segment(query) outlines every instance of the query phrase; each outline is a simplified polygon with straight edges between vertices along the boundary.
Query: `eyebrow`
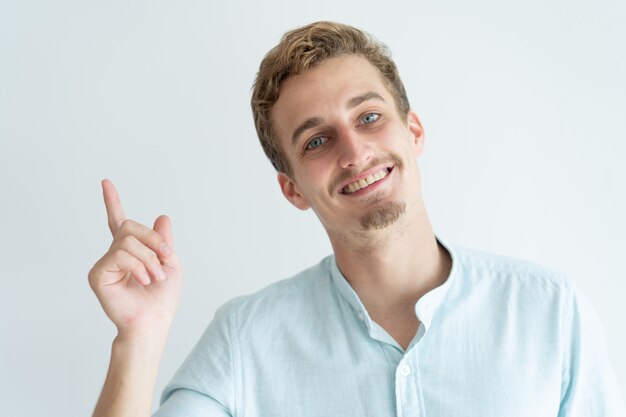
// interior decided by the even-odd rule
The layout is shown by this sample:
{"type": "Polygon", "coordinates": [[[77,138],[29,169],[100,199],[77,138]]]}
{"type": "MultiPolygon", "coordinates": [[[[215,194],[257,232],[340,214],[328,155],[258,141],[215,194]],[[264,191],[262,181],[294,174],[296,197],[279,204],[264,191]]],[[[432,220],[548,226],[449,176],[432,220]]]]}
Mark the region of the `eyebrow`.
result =
{"type": "MultiPolygon", "coordinates": [[[[321,125],[324,121],[321,117],[313,117],[308,119],[298,126],[294,131],[292,137],[292,145],[295,145],[299,137],[303,132],[307,130],[321,125]]],[[[363,94],[354,97],[348,100],[346,104],[346,108],[350,109],[355,107],[366,101],[373,99],[378,100],[385,102],[385,101],[381,95],[373,91],[370,91],[363,94]]]]}
{"type": "Polygon", "coordinates": [[[298,126],[295,130],[292,136],[292,145],[296,145],[297,140],[302,133],[307,130],[318,126],[323,123],[323,119],[319,117],[313,117],[308,119],[298,126]]]}
{"type": "Polygon", "coordinates": [[[374,99],[384,102],[386,102],[381,95],[373,91],[370,91],[355,97],[351,98],[347,103],[346,107],[351,108],[355,107],[364,102],[369,100],[374,99]]]}

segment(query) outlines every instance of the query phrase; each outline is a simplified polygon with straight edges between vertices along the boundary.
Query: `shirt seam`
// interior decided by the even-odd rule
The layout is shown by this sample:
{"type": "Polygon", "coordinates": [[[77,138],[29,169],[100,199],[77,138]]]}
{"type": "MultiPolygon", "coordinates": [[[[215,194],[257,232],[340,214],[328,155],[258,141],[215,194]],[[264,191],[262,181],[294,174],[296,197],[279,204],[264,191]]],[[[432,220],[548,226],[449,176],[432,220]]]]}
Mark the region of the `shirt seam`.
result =
{"type": "Polygon", "coordinates": [[[473,268],[480,277],[484,274],[494,275],[492,274],[497,271],[496,276],[490,276],[490,280],[515,279],[523,283],[536,279],[548,285],[558,291],[568,286],[569,281],[566,275],[562,273],[538,270],[526,269],[519,269],[497,265],[480,264],[474,263],[473,266],[467,269],[470,274],[473,268]]]}
{"type": "Polygon", "coordinates": [[[559,403],[559,412],[560,412],[566,398],[569,396],[571,387],[571,376],[569,366],[572,359],[567,343],[569,342],[572,335],[566,335],[567,330],[567,326],[571,326],[570,324],[572,320],[572,305],[570,301],[572,298],[572,290],[571,286],[567,285],[568,292],[564,300],[561,310],[562,323],[561,324],[561,354],[562,358],[561,365],[561,395],[562,393],[559,403]]]}
{"type": "Polygon", "coordinates": [[[233,409],[233,416],[245,416],[245,408],[242,408],[240,415],[239,404],[244,404],[243,399],[243,390],[237,389],[243,385],[243,377],[240,364],[241,362],[241,358],[239,346],[239,341],[237,336],[237,332],[232,330],[238,328],[239,317],[238,316],[239,311],[238,310],[237,305],[235,305],[229,321],[229,339],[231,339],[231,344],[229,342],[231,359],[231,370],[233,377],[234,400],[233,409]],[[234,326],[231,322],[234,321],[234,326]]]}

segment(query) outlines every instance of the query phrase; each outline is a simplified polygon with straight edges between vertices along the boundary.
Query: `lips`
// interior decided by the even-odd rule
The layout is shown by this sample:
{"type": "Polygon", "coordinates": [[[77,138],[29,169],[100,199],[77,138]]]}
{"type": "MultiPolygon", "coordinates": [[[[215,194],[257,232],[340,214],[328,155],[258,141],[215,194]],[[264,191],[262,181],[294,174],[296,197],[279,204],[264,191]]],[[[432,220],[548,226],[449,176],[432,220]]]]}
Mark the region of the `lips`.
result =
{"type": "Polygon", "coordinates": [[[394,166],[389,166],[385,167],[381,167],[366,171],[366,172],[356,177],[354,177],[343,183],[340,189],[340,193],[343,194],[348,195],[368,187],[373,184],[375,184],[379,181],[383,180],[392,170],[394,166]]]}

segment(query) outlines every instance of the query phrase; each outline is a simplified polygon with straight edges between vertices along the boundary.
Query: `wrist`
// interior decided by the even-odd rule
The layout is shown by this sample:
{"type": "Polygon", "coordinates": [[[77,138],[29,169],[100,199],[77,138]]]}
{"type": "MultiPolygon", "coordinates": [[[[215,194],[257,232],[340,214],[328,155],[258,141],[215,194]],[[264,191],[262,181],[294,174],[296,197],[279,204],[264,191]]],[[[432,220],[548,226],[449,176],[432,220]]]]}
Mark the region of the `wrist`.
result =
{"type": "Polygon", "coordinates": [[[170,326],[153,327],[142,329],[118,329],[118,333],[113,342],[113,349],[123,351],[130,353],[134,351],[140,352],[144,354],[151,352],[159,352],[163,350],[166,341],[169,334],[170,326]]]}
{"type": "Polygon", "coordinates": [[[167,338],[173,319],[171,316],[159,315],[159,316],[140,318],[129,321],[117,326],[117,334],[116,338],[127,343],[137,344],[144,343],[149,343],[167,338]]]}

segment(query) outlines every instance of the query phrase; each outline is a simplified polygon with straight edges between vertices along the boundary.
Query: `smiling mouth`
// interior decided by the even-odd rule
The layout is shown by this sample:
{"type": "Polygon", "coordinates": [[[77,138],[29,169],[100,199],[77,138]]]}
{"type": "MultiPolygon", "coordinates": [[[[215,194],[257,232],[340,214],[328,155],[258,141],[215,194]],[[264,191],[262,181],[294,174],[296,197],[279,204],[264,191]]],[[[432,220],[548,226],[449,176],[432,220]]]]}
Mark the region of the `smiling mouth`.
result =
{"type": "Polygon", "coordinates": [[[369,175],[366,177],[355,181],[343,187],[340,194],[351,194],[367,187],[378,182],[383,179],[392,171],[393,167],[386,167],[369,175]]]}

